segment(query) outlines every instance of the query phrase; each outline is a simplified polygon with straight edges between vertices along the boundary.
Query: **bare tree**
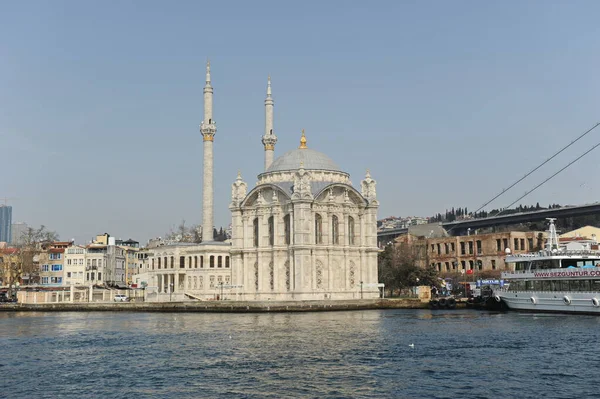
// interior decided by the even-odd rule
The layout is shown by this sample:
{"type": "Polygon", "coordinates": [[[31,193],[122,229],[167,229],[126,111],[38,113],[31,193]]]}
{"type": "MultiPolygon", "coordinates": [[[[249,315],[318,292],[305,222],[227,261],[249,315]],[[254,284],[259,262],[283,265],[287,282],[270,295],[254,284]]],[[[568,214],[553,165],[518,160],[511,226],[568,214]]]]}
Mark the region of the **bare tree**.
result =
{"type": "Polygon", "coordinates": [[[56,241],[58,240],[58,233],[47,230],[45,226],[42,225],[37,229],[30,227],[21,235],[16,246],[11,249],[11,255],[8,259],[9,261],[4,267],[9,289],[12,295],[14,294],[17,284],[26,280],[29,284],[39,281],[39,275],[40,271],[38,261],[39,254],[44,250],[44,244],[56,241]]]}

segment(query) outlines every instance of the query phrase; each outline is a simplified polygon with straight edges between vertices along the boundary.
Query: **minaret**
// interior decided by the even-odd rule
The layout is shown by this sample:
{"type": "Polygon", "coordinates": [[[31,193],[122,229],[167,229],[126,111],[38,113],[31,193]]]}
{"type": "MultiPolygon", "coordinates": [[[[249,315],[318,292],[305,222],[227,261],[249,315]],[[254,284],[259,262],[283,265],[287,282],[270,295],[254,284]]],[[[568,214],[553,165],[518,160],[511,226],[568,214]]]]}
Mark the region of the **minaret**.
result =
{"type": "Polygon", "coordinates": [[[204,150],[203,169],[203,208],[202,231],[202,242],[208,242],[213,241],[213,229],[214,225],[213,204],[213,142],[216,131],[216,124],[213,118],[212,112],[213,98],[213,89],[211,85],[210,68],[210,62],[207,60],[206,73],[206,83],[203,91],[204,95],[204,119],[200,126],[200,131],[203,137],[204,150]]]}
{"type": "Polygon", "coordinates": [[[267,96],[265,100],[265,133],[262,138],[262,142],[264,146],[265,154],[265,171],[269,168],[273,161],[274,153],[274,148],[277,141],[277,138],[273,130],[273,107],[274,103],[271,94],[271,80],[269,75],[268,79],[267,92],[267,96]]]}

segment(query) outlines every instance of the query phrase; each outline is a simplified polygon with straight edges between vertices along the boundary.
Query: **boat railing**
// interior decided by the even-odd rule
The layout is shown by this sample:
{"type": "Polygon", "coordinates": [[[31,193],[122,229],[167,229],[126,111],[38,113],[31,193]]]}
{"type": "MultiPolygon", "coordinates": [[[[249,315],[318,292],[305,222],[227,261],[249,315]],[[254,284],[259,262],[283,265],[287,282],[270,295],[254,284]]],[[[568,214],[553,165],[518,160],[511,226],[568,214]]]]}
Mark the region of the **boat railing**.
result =
{"type": "Polygon", "coordinates": [[[507,261],[511,261],[511,259],[522,258],[547,257],[551,256],[556,257],[583,256],[581,255],[596,256],[600,256],[600,251],[592,250],[568,250],[565,249],[561,250],[554,250],[556,251],[543,250],[533,253],[515,254],[507,255],[506,258],[507,261]]]}

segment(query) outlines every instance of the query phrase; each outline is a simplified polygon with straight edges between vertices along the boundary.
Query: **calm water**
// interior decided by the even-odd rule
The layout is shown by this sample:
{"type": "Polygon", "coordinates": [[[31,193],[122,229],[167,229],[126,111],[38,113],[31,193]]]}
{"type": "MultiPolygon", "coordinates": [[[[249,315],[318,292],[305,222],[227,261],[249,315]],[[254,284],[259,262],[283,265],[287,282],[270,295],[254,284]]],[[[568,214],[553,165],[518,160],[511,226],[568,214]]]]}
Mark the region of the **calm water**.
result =
{"type": "Polygon", "coordinates": [[[442,311],[386,310],[377,311],[292,314],[26,313],[0,313],[0,397],[25,398],[97,397],[106,398],[275,398],[299,397],[320,398],[579,398],[600,396],[600,352],[599,335],[600,317],[493,314],[470,311],[442,311]]]}

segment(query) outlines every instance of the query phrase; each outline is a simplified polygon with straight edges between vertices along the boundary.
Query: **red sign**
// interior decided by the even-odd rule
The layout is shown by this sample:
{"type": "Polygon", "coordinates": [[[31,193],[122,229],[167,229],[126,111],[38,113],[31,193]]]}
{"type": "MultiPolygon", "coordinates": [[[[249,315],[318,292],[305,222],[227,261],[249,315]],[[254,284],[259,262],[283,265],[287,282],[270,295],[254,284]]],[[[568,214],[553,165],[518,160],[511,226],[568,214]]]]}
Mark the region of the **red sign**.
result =
{"type": "Polygon", "coordinates": [[[474,272],[474,270],[470,269],[466,271],[466,274],[473,274],[474,272]]]}

